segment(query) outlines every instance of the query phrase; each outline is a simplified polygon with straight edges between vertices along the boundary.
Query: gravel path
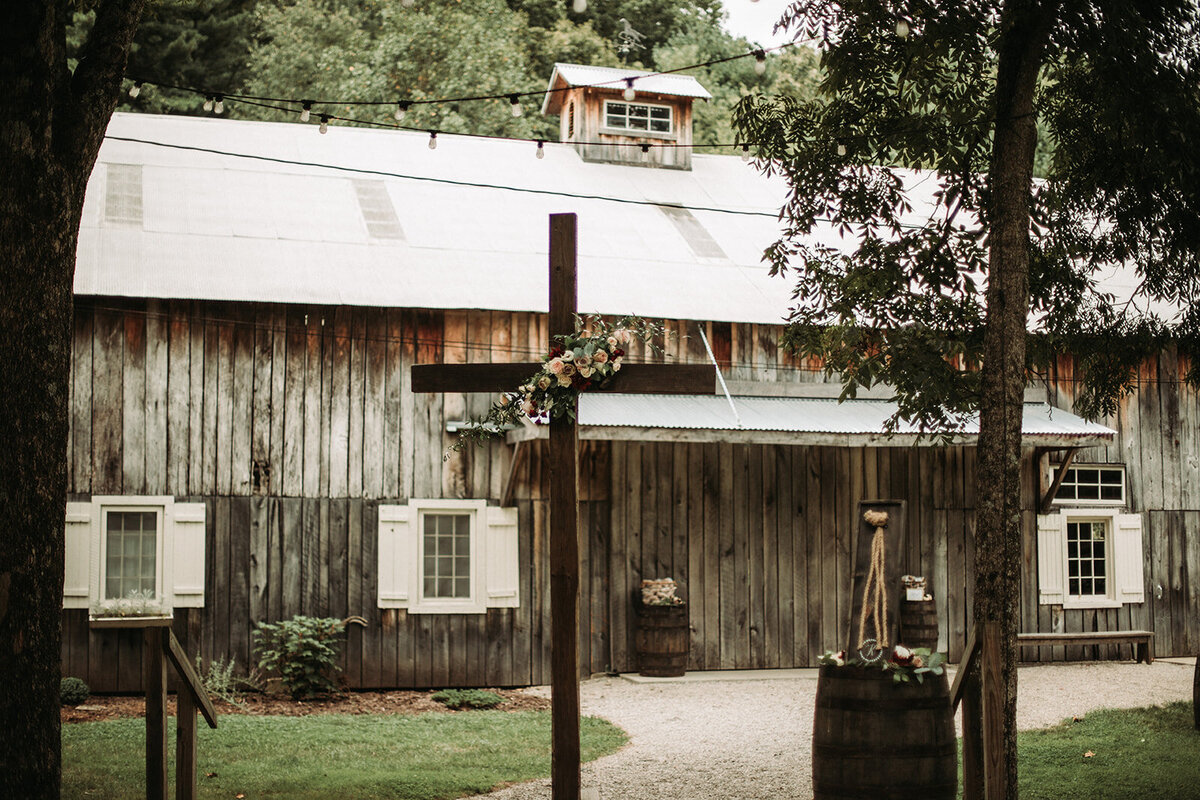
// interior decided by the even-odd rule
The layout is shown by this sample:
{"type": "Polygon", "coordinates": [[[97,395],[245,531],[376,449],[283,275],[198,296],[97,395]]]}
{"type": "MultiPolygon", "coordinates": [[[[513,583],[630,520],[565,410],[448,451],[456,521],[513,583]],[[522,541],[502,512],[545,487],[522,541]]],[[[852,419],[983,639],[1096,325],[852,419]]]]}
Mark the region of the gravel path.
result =
{"type": "MultiPolygon", "coordinates": [[[[603,800],[643,800],[648,797],[681,798],[685,800],[773,800],[777,798],[811,799],[810,752],[816,683],[814,670],[809,677],[772,680],[637,684],[618,678],[597,678],[581,684],[583,713],[604,717],[628,731],[632,742],[619,752],[583,766],[584,795],[603,800]]],[[[1194,660],[1175,659],[1151,665],[1096,663],[1021,668],[1018,720],[1021,729],[1045,727],[1099,708],[1138,707],[1191,698],[1194,660]]],[[[484,796],[492,800],[527,800],[551,798],[548,779],[514,786],[484,796]]]]}

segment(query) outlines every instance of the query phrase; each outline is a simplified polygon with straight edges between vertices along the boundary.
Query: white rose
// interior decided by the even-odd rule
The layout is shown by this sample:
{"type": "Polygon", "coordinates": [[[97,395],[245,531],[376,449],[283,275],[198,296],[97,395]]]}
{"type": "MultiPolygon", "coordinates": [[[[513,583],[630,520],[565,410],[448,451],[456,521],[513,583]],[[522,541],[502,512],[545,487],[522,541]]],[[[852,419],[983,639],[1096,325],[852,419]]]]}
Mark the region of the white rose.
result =
{"type": "Polygon", "coordinates": [[[575,357],[573,351],[567,350],[561,355],[561,360],[564,362],[572,362],[575,357]]]}
{"type": "Polygon", "coordinates": [[[622,357],[615,358],[612,363],[612,368],[614,372],[619,372],[621,368],[622,362],[622,357]]]}

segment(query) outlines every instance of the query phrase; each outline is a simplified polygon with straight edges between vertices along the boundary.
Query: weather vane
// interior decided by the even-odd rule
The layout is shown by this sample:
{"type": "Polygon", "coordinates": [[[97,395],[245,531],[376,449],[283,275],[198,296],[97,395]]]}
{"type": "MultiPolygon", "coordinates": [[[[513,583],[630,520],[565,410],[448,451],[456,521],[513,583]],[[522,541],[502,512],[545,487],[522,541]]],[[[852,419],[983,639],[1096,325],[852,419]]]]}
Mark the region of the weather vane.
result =
{"type": "Polygon", "coordinates": [[[619,19],[621,29],[616,36],[617,52],[626,57],[633,51],[643,47],[642,42],[644,35],[633,28],[627,20],[623,17],[619,19]]]}

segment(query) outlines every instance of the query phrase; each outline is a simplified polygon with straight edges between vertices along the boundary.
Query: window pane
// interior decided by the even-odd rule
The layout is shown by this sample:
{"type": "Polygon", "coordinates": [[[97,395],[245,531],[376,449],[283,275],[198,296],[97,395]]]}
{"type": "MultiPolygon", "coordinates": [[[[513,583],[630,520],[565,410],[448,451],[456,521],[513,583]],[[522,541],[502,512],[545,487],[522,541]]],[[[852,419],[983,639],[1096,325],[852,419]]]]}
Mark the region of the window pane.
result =
{"type": "Polygon", "coordinates": [[[136,592],[154,597],[157,571],[157,511],[106,511],[105,516],[105,542],[106,552],[105,599],[123,599],[136,592]]]}
{"type": "Polygon", "coordinates": [[[630,107],[628,113],[631,118],[645,118],[649,116],[649,108],[646,106],[636,105],[630,107]]]}
{"type": "Polygon", "coordinates": [[[1095,594],[1102,595],[1106,593],[1106,582],[1104,577],[1097,577],[1094,581],[1094,590],[1095,594]]]}
{"type": "Polygon", "coordinates": [[[1100,488],[1100,498],[1106,500],[1116,500],[1118,501],[1123,499],[1122,486],[1109,486],[1105,485],[1100,488]]]}
{"type": "Polygon", "coordinates": [[[1078,499],[1089,500],[1099,499],[1099,487],[1096,485],[1080,484],[1077,488],[1077,495],[1078,499]]]}
{"type": "Polygon", "coordinates": [[[1119,487],[1123,485],[1123,471],[1116,469],[1102,469],[1100,472],[1100,481],[1102,485],[1113,486],[1119,487]]]}
{"type": "Polygon", "coordinates": [[[670,109],[663,107],[652,107],[650,110],[650,114],[651,118],[669,120],[670,118],[670,109]]]}
{"type": "Polygon", "coordinates": [[[1068,484],[1064,482],[1056,495],[1056,499],[1076,499],[1076,492],[1074,484],[1068,484]]]}
{"type": "Polygon", "coordinates": [[[1077,472],[1077,481],[1082,484],[1099,484],[1099,470],[1092,468],[1094,469],[1079,469],[1077,472]]]}

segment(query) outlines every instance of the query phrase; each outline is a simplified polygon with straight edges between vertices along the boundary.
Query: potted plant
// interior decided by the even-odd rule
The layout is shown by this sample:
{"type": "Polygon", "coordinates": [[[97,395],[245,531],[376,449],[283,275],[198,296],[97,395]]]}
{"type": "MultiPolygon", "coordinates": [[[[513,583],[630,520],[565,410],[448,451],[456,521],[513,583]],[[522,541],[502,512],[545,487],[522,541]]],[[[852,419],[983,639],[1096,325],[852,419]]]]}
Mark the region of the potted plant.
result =
{"type": "Polygon", "coordinates": [[[123,598],[104,600],[93,605],[90,610],[90,625],[94,628],[132,628],[165,627],[171,625],[173,620],[173,613],[152,590],[132,590],[123,598]]]}

